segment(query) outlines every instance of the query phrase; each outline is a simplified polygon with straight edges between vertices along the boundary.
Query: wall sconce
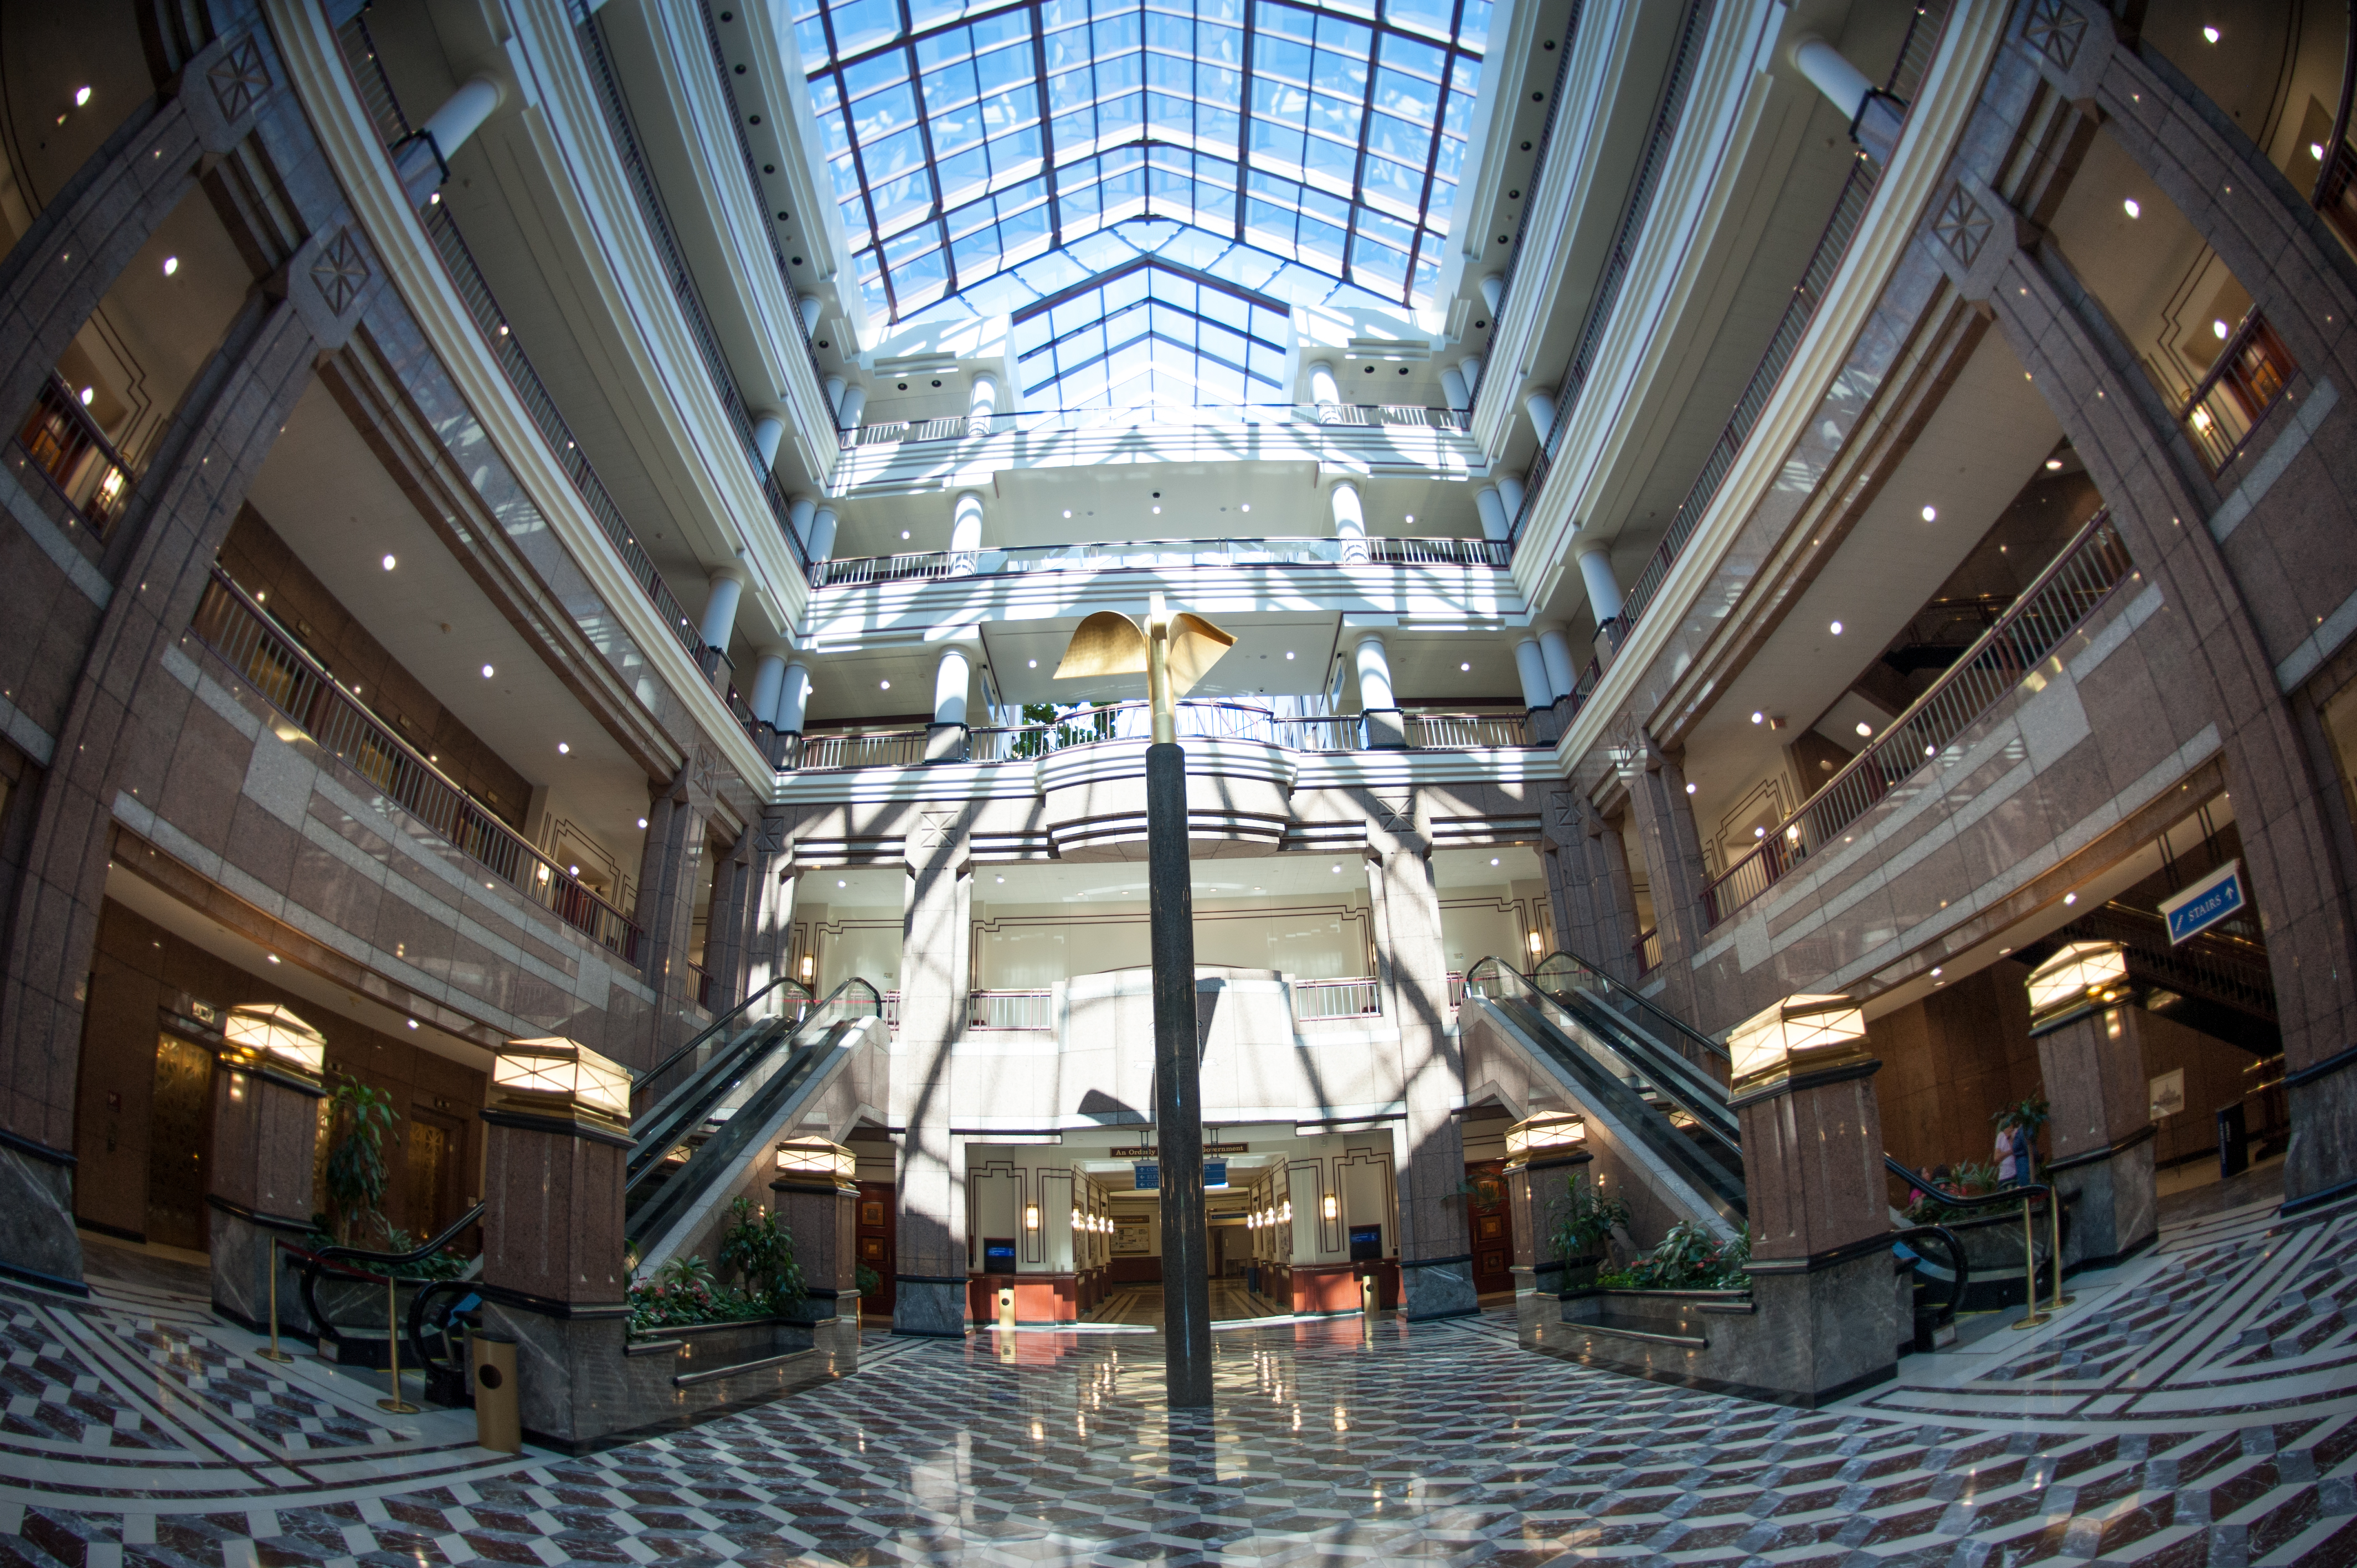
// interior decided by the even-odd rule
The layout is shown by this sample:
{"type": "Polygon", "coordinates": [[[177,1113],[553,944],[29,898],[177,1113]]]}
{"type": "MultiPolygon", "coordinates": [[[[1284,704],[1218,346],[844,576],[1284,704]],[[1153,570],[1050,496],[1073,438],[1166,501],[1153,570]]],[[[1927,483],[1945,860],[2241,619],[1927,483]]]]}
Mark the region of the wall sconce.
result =
{"type": "Polygon", "coordinates": [[[277,1004],[253,1004],[231,1007],[221,1025],[229,1049],[226,1065],[258,1069],[267,1067],[285,1072],[309,1087],[318,1086],[324,1072],[325,1040],[320,1032],[290,1010],[277,1004]]]}
{"type": "Polygon", "coordinates": [[[1288,1197],[1283,1202],[1278,1217],[1280,1222],[1290,1222],[1293,1217],[1293,1208],[1288,1197]]]}
{"type": "Polygon", "coordinates": [[[1082,1226],[1082,1215],[1076,1208],[1071,1210],[1071,1220],[1072,1226],[1076,1230],[1082,1226]]]}
{"type": "Polygon", "coordinates": [[[1735,1026],[1727,1038],[1732,1071],[1732,1092],[1738,1094],[1788,1080],[1795,1073],[1813,1071],[1863,1059],[1864,1020],[1857,1004],[1846,995],[1799,994],[1785,998],[1735,1026]]]}
{"type": "Polygon", "coordinates": [[[508,1041],[494,1063],[492,1079],[496,1108],[569,1119],[583,1127],[626,1133],[630,1124],[630,1074],[625,1069],[571,1040],[554,1036],[508,1041]]]}
{"type": "Polygon", "coordinates": [[[1339,1198],[1337,1194],[1329,1192],[1321,1197],[1321,1214],[1324,1220],[1332,1221],[1339,1218],[1339,1198]]]}
{"type": "Polygon", "coordinates": [[[813,981],[814,974],[814,959],[813,955],[805,953],[800,960],[800,977],[806,985],[813,981]]]}
{"type": "Polygon", "coordinates": [[[1026,1204],[1024,1210],[1024,1227],[1027,1231],[1036,1231],[1040,1229],[1041,1218],[1039,1207],[1036,1204],[1026,1204]]]}
{"type": "Polygon", "coordinates": [[[1538,930],[1534,929],[1528,933],[1527,941],[1529,950],[1534,958],[1543,956],[1544,949],[1544,942],[1542,935],[1538,930]]]}

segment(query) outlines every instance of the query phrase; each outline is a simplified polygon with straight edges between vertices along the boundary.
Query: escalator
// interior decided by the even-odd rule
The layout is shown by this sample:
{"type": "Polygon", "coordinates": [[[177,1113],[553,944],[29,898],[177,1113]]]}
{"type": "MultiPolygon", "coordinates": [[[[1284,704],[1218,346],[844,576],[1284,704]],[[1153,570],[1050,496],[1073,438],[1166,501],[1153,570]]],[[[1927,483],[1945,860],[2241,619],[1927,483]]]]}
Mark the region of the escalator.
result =
{"type": "Polygon", "coordinates": [[[1747,1219],[1747,1203],[1736,1118],[1714,1064],[1724,1060],[1724,1049],[1569,954],[1556,954],[1541,966],[1548,985],[1489,957],[1468,972],[1461,1019],[1469,1029],[1490,1026],[1555,1082],[1588,1121],[1591,1136],[1609,1145],[1636,1176],[1681,1216],[1729,1237],[1747,1219]]]}
{"type": "Polygon", "coordinates": [[[638,1133],[625,1163],[625,1235],[631,1250],[645,1264],[662,1261],[675,1243],[688,1236],[744,1173],[748,1161],[782,1134],[853,1057],[870,1019],[882,1018],[883,1000],[869,983],[854,977],[839,986],[823,1002],[812,1003],[805,993],[765,1012],[752,999],[640,1078],[633,1089],[684,1069],[686,1076],[637,1119],[638,1133]]]}

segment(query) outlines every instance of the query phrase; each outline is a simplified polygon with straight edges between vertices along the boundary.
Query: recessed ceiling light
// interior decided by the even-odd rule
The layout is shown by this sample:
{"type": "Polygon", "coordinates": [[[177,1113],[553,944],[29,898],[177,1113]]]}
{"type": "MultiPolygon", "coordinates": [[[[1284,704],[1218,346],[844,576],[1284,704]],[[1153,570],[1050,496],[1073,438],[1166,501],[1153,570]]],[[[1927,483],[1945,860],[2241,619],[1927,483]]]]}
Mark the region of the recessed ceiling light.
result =
{"type": "Polygon", "coordinates": [[[493,678],[495,672],[493,664],[486,663],[481,668],[481,674],[484,679],[493,678]]]}
{"type": "Polygon", "coordinates": [[[2129,218],[2136,219],[2140,217],[2141,209],[2139,203],[2133,198],[2124,199],[2123,207],[2125,211],[2129,218]]]}
{"type": "Polygon", "coordinates": [[[1461,661],[1459,667],[1461,672],[1466,671],[1469,671],[1470,668],[1469,662],[1461,661]]]}
{"type": "Polygon", "coordinates": [[[573,865],[568,867],[568,875],[577,876],[579,874],[579,868],[577,865],[573,865]]]}
{"type": "Polygon", "coordinates": [[[1335,874],[1339,874],[1341,868],[1339,864],[1330,867],[1330,871],[1335,874]]]}
{"type": "Polygon", "coordinates": [[[1765,831],[1764,826],[1756,826],[1754,830],[1755,838],[1764,838],[1764,834],[1765,831]]]}
{"type": "Polygon", "coordinates": [[[397,563],[396,556],[389,552],[382,557],[381,564],[382,570],[390,572],[395,569],[397,563]]]}
{"type": "Polygon", "coordinates": [[[1939,978],[1943,973],[1943,969],[1939,966],[1934,966],[1930,972],[1932,978],[1939,978]]]}
{"type": "Polygon", "coordinates": [[[2205,25],[2202,29],[2202,34],[2206,42],[2214,45],[2220,41],[2221,36],[2220,28],[2213,25],[2205,25]]]}
{"type": "Polygon", "coordinates": [[[2066,894],[2063,903],[2067,906],[2076,905],[2077,897],[2076,892],[2066,894]]]}
{"type": "Polygon", "coordinates": [[[1285,653],[1286,660],[1292,660],[1297,657],[1293,650],[1288,650],[1285,653]]]}
{"type": "Polygon", "coordinates": [[[569,755],[569,743],[559,742],[556,748],[561,756],[569,755]]]}
{"type": "Polygon", "coordinates": [[[1998,952],[1999,956],[2006,956],[2010,954],[2014,950],[2010,946],[1999,948],[1998,952]]]}
{"type": "Polygon", "coordinates": [[[1928,504],[1921,508],[1921,514],[1922,521],[1928,523],[1937,521],[1937,510],[1935,506],[1928,504]]]}
{"type": "Polygon", "coordinates": [[[414,1018],[406,1019],[406,1026],[411,1029],[414,1030],[419,1027],[418,1022],[414,1018]]]}
{"type": "Polygon", "coordinates": [[[281,961],[278,956],[274,954],[268,954],[267,957],[269,962],[273,964],[277,964],[281,961]]]}
{"type": "Polygon", "coordinates": [[[643,830],[649,826],[648,818],[641,817],[637,820],[637,825],[639,829],[643,830]]]}
{"type": "Polygon", "coordinates": [[[1501,861],[1499,857],[1491,857],[1489,864],[1492,866],[1496,866],[1500,865],[1501,861]]]}
{"type": "Polygon", "coordinates": [[[163,261],[162,267],[163,274],[168,277],[175,275],[179,268],[179,259],[176,256],[168,256],[163,261]]]}
{"type": "Polygon", "coordinates": [[[1765,723],[1765,716],[1764,712],[1755,711],[1751,714],[1749,722],[1756,725],[1765,723]]]}
{"type": "Polygon", "coordinates": [[[76,107],[85,106],[91,97],[92,90],[90,86],[84,85],[77,88],[73,100],[76,107]]]}
{"type": "Polygon", "coordinates": [[[909,541],[911,537],[910,531],[903,529],[900,534],[901,541],[909,541]]]}
{"type": "Polygon", "coordinates": [[[995,879],[996,883],[1003,884],[1005,880],[1004,875],[998,875],[995,879]]]}
{"type": "Polygon", "coordinates": [[[2049,471],[2059,471],[2063,466],[2062,460],[2058,457],[2047,459],[2045,466],[2049,471]]]}
{"type": "Polygon", "coordinates": [[[1035,658],[1028,660],[1028,668],[1034,669],[1038,669],[1038,660],[1035,658]]]}
{"type": "Polygon", "coordinates": [[[1869,723],[1860,721],[1856,725],[1856,733],[1861,737],[1870,737],[1873,733],[1873,728],[1869,723]]]}
{"type": "Polygon", "coordinates": [[[84,406],[88,406],[91,403],[94,397],[94,386],[85,386],[80,391],[79,400],[84,406]]]}
{"type": "Polygon", "coordinates": [[[1691,796],[1696,793],[1698,786],[1693,782],[1687,782],[1684,786],[1684,792],[1691,796]]]}
{"type": "Polygon", "coordinates": [[[1832,635],[1838,636],[1842,635],[1844,631],[1844,623],[1836,619],[1830,622],[1829,629],[1832,635]]]}
{"type": "Polygon", "coordinates": [[[1405,522],[1411,525],[1415,523],[1415,520],[1414,514],[1405,514],[1405,522]]]}
{"type": "Polygon", "coordinates": [[[1157,504],[1151,509],[1153,514],[1159,515],[1162,510],[1157,504]]]}
{"type": "Polygon", "coordinates": [[[1252,510],[1250,503],[1244,503],[1240,508],[1241,511],[1247,513],[1252,510]]]}
{"type": "Polygon", "coordinates": [[[844,888],[847,886],[847,882],[843,879],[838,879],[837,885],[838,888],[844,888]]]}
{"type": "Polygon", "coordinates": [[[890,690],[891,683],[888,679],[879,681],[879,690],[890,690]]]}
{"type": "Polygon", "coordinates": [[[2324,155],[2324,148],[2320,143],[2309,143],[2309,147],[2311,157],[2320,162],[2324,155]]]}

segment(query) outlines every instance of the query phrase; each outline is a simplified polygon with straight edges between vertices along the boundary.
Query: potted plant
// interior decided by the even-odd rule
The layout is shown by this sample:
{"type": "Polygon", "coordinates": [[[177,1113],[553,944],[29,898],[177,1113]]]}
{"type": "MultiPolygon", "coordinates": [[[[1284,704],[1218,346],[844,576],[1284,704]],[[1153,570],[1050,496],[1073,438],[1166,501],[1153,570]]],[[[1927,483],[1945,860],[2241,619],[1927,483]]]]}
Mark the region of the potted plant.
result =
{"type": "Polygon", "coordinates": [[[1567,1177],[1566,1196],[1554,1205],[1555,1228],[1550,1240],[1563,1270],[1556,1288],[1561,1294],[1593,1287],[1614,1229],[1627,1226],[1632,1215],[1627,1205],[1587,1187],[1582,1174],[1575,1171],[1567,1177]]]}

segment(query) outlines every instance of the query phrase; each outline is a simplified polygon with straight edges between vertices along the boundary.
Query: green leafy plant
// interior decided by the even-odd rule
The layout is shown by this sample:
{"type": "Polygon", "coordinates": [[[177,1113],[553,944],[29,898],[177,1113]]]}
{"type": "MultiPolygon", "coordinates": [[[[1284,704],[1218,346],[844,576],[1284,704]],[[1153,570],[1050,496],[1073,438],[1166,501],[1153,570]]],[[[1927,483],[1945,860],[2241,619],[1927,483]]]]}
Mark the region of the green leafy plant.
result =
{"type": "Polygon", "coordinates": [[[758,1207],[741,1196],[732,1202],[718,1256],[719,1266],[738,1275],[745,1296],[763,1304],[766,1311],[781,1312],[799,1305],[807,1294],[795,1255],[791,1231],[778,1223],[775,1214],[765,1206],[758,1207]]]}
{"type": "Polygon", "coordinates": [[[1629,1225],[1632,1214],[1626,1203],[1604,1196],[1599,1187],[1590,1191],[1582,1174],[1575,1172],[1568,1176],[1565,1197],[1555,1201],[1551,1213],[1555,1223],[1551,1240],[1557,1258],[1569,1259],[1591,1256],[1602,1251],[1613,1230],[1629,1225]]]}
{"type": "Polygon", "coordinates": [[[1607,1288],[1645,1290],[1722,1290],[1748,1288],[1749,1281],[1744,1267],[1750,1258],[1751,1240],[1746,1225],[1732,1240],[1723,1242],[1694,1221],[1682,1221],[1669,1231],[1651,1253],[1624,1269],[1601,1274],[1598,1283],[1607,1288]]]}
{"type": "Polygon", "coordinates": [[[393,1232],[378,1206],[390,1179],[383,1155],[383,1140],[397,1118],[390,1095],[340,1071],[329,1097],[331,1141],[325,1164],[328,1229],[341,1244],[356,1245],[363,1220],[388,1236],[393,1232]]]}
{"type": "MultiPolygon", "coordinates": [[[[1997,1190],[1999,1184],[1994,1161],[1967,1162],[1954,1166],[1945,1179],[1938,1184],[1943,1190],[1960,1196],[1978,1196],[1997,1190]]],[[[1966,1208],[1949,1205],[1926,1190],[1923,1197],[1910,1204],[1904,1212],[1912,1224],[1937,1224],[1950,1220],[1984,1217],[1997,1210],[1988,1208],[1966,1208]]]]}
{"type": "Polygon", "coordinates": [[[880,1295],[882,1285],[880,1276],[876,1270],[863,1262],[857,1265],[856,1275],[856,1285],[864,1299],[880,1295]]]}

